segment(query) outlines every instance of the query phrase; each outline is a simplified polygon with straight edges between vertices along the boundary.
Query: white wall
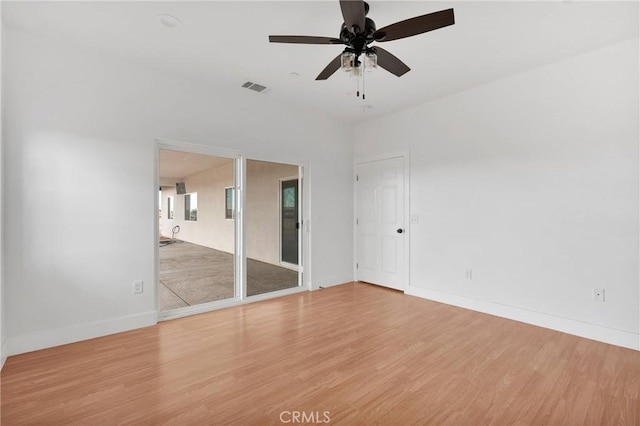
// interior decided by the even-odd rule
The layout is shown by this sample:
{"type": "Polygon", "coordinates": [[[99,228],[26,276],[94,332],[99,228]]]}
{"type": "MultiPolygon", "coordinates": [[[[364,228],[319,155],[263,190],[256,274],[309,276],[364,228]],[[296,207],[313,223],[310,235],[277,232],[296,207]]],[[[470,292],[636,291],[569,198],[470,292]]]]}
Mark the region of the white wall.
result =
{"type": "Polygon", "coordinates": [[[355,158],[402,150],[411,150],[411,214],[420,216],[418,225],[411,225],[410,293],[639,349],[639,185],[638,38],[490,84],[359,125],[355,130],[355,158]],[[606,303],[592,301],[592,288],[605,288],[606,303]],[[464,279],[467,267],[473,269],[472,281],[464,279]]]}
{"type": "Polygon", "coordinates": [[[154,283],[154,251],[157,189],[154,174],[155,138],[223,147],[288,160],[308,161],[311,183],[311,253],[313,286],[339,284],[352,278],[351,241],[336,245],[334,235],[350,235],[352,230],[350,209],[352,193],[348,183],[352,170],[352,155],[348,129],[314,112],[289,109],[267,97],[239,88],[215,87],[157,71],[118,58],[30,36],[15,30],[6,30],[4,48],[5,128],[4,179],[5,198],[4,243],[6,327],[9,354],[13,354],[155,323],[156,317],[154,283]],[[133,280],[145,280],[145,294],[132,295],[133,280]],[[334,203],[346,208],[345,215],[334,216],[334,203]]]}

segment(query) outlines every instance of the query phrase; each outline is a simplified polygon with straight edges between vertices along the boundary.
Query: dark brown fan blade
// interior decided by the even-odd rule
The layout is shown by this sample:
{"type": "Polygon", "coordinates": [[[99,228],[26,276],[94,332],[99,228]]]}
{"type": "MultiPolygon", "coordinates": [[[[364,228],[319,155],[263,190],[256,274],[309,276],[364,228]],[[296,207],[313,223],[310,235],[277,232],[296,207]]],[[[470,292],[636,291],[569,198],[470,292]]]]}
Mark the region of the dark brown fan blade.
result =
{"type": "Polygon", "coordinates": [[[269,35],[269,41],[273,43],[285,43],[308,44],[342,44],[342,41],[339,39],[328,37],[305,36],[289,35],[269,35]]]}
{"type": "Polygon", "coordinates": [[[316,80],[325,80],[327,79],[339,69],[341,65],[341,57],[342,53],[341,53],[328,64],[323,70],[316,78],[316,80]]]}
{"type": "Polygon", "coordinates": [[[373,48],[377,56],[377,64],[381,67],[395,75],[399,77],[403,75],[411,69],[399,59],[395,56],[386,50],[377,46],[373,48]]]}
{"type": "Polygon", "coordinates": [[[356,25],[361,33],[365,28],[365,6],[363,0],[340,0],[340,5],[345,24],[347,29],[351,30],[356,25]]]}
{"type": "Polygon", "coordinates": [[[384,42],[399,39],[416,35],[452,25],[454,24],[454,14],[453,9],[448,9],[412,18],[389,25],[378,30],[374,34],[375,41],[384,42]]]}

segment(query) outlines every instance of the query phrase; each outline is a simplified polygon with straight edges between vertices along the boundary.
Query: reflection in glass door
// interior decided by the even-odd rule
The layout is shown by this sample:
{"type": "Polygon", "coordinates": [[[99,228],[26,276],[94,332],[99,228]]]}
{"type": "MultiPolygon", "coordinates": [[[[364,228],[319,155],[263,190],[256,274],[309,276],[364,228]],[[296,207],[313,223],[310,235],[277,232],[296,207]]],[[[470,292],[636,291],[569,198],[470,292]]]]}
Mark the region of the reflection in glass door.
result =
{"type": "Polygon", "coordinates": [[[300,199],[299,192],[299,167],[295,165],[254,160],[246,160],[246,172],[244,220],[246,266],[246,295],[250,296],[292,288],[299,286],[298,256],[299,250],[299,228],[298,223],[300,199]]]}
{"type": "Polygon", "coordinates": [[[287,264],[294,265],[298,265],[298,234],[299,230],[298,213],[298,178],[281,181],[281,202],[280,206],[281,224],[281,262],[287,264]]]}

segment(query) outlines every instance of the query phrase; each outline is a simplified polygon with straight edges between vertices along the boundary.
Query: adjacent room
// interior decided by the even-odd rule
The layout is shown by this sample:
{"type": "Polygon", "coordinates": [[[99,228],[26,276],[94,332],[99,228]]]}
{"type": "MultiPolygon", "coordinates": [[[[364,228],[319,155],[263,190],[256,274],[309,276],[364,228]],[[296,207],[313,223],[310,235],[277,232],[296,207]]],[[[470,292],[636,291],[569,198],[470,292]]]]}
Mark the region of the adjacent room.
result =
{"type": "Polygon", "coordinates": [[[0,1],[1,46],[0,235],[0,413],[2,425],[293,424],[575,425],[640,424],[640,7],[634,1],[320,1],[81,1],[0,1]]]}

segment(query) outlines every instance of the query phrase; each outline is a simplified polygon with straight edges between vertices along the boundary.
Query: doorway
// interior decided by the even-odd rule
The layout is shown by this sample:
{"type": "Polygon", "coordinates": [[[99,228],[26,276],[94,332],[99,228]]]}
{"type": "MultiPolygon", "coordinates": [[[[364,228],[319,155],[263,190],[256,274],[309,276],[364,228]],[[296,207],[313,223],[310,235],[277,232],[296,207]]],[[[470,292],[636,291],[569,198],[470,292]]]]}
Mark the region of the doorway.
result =
{"type": "Polygon", "coordinates": [[[405,216],[408,209],[407,191],[408,184],[405,174],[405,155],[384,158],[356,160],[356,232],[356,276],[357,280],[404,291],[408,275],[408,252],[409,244],[405,216]]]}
{"type": "Polygon", "coordinates": [[[285,163],[243,158],[241,154],[226,150],[196,146],[188,144],[158,142],[158,182],[156,189],[158,196],[156,251],[156,279],[159,320],[171,319],[258,300],[286,295],[310,289],[310,275],[303,275],[304,264],[309,262],[308,249],[303,249],[308,240],[302,236],[303,207],[308,201],[303,200],[303,164],[285,163]]]}
{"type": "Polygon", "coordinates": [[[237,298],[236,279],[236,252],[235,217],[228,214],[229,188],[235,188],[236,162],[234,158],[164,149],[159,149],[159,156],[159,229],[158,306],[160,312],[169,312],[198,305],[237,298]]]}

